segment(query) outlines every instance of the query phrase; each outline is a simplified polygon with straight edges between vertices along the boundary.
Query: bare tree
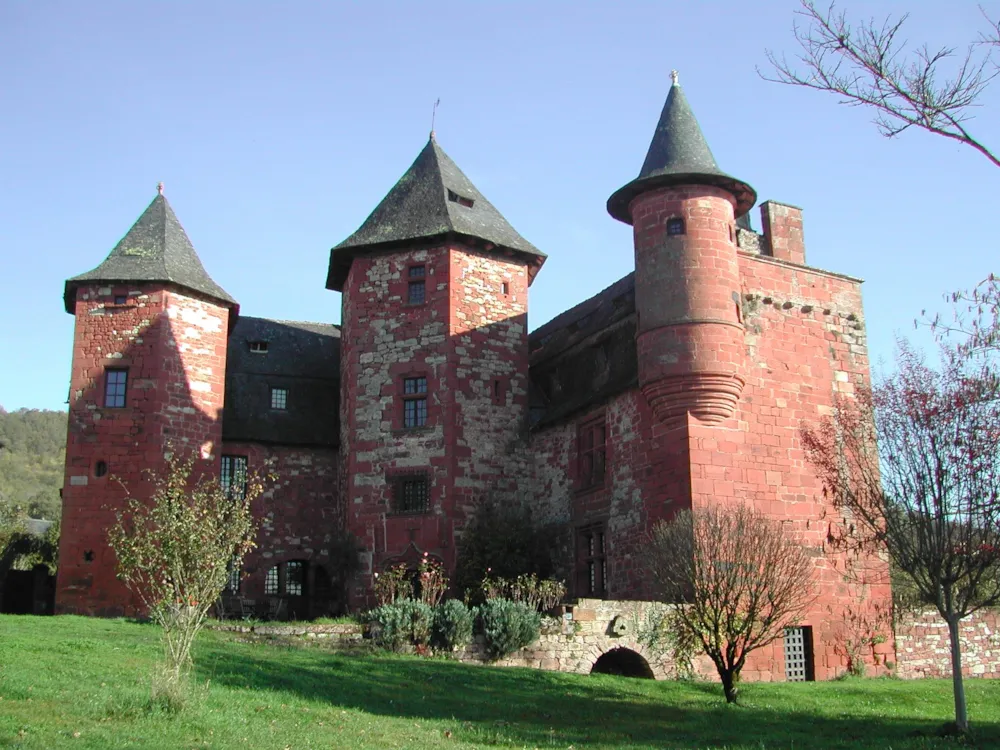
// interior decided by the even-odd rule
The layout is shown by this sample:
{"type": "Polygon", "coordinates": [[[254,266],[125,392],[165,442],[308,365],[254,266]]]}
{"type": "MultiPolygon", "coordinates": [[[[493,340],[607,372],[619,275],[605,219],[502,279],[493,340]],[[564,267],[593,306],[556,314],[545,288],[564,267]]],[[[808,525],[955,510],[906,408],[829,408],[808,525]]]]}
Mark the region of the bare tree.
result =
{"type": "Polygon", "coordinates": [[[669,621],[677,639],[698,645],[716,666],[728,703],[737,702],[739,676],[749,654],[783,636],[785,626],[793,624],[812,602],[812,562],[802,547],[786,536],[780,523],[745,505],[738,504],[679,512],[672,521],[655,525],[648,540],[647,561],[664,601],[672,606],[669,621]]]}
{"type": "Polygon", "coordinates": [[[961,666],[960,620],[982,607],[1000,603],[1000,390],[997,378],[989,365],[954,348],[942,350],[943,363],[938,370],[927,365],[921,356],[901,341],[896,374],[880,379],[871,389],[839,402],[834,415],[819,427],[802,431],[807,454],[854,533],[841,539],[842,544],[887,551],[895,568],[907,576],[922,603],[934,606],[948,625],[951,648],[956,728],[963,733],[969,730],[961,666]]]}
{"type": "Polygon", "coordinates": [[[901,32],[908,16],[888,17],[880,23],[873,18],[853,26],[843,12],[838,12],[833,2],[823,11],[811,0],[801,0],[802,8],[795,12],[804,23],[796,20],[792,30],[801,50],[795,64],[769,50],[766,54],[773,72],[769,75],[757,71],[766,80],[833,93],[841,97],[841,103],[872,108],[876,111],[875,122],[883,136],[893,137],[912,127],[920,128],[973,147],[996,166],[1000,166],[1000,159],[968,130],[971,112],[987,87],[1000,72],[993,53],[1000,47],[1000,20],[992,21],[981,8],[987,28],[961,52],[952,47],[933,48],[925,44],[909,53],[901,32]]]}

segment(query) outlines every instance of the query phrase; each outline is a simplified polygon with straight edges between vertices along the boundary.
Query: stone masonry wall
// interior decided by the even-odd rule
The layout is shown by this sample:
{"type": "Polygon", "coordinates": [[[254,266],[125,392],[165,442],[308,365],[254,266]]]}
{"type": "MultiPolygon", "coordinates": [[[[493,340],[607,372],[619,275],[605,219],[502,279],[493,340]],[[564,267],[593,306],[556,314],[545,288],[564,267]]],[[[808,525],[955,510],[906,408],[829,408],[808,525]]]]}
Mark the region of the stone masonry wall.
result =
{"type": "MultiPolygon", "coordinates": [[[[897,675],[904,678],[943,678],[951,676],[950,642],[947,625],[933,609],[904,616],[897,625],[895,635],[897,675]]],[[[980,610],[961,622],[960,633],[962,644],[962,673],[968,677],[1000,678],[1000,610],[980,610]]]]}
{"type": "MultiPolygon", "coordinates": [[[[876,629],[888,639],[866,658],[871,669],[883,672],[893,649],[888,621],[877,621],[889,608],[888,567],[884,560],[849,558],[830,544],[848,525],[823,495],[819,481],[802,448],[800,432],[804,425],[814,425],[831,413],[835,396],[848,396],[868,381],[868,364],[859,283],[849,278],[741,253],[742,310],[747,351],[746,385],[734,417],[716,426],[691,423],[691,471],[694,507],[728,501],[747,501],[774,518],[781,519],[787,532],[802,543],[815,560],[817,599],[801,624],[812,627],[817,679],[830,679],[847,668],[847,642],[858,635],[852,629],[876,629]]],[[[780,642],[749,660],[747,679],[770,679],[771,665],[781,662],[780,642]]]]}
{"type": "Polygon", "coordinates": [[[255,443],[225,442],[221,454],[247,457],[248,472],[272,472],[276,477],[253,508],[261,524],[257,539],[257,547],[244,558],[240,591],[245,596],[259,601],[264,599],[264,581],[267,570],[275,565],[292,560],[307,561],[306,602],[299,603],[298,618],[325,616],[343,609],[341,584],[343,577],[336,567],[338,549],[330,548],[343,524],[343,507],[338,494],[340,458],[337,449],[287,446],[267,446],[255,443]]]}
{"type": "Polygon", "coordinates": [[[62,525],[56,611],[108,615],[137,612],[141,606],[115,577],[115,560],[106,540],[106,531],[114,521],[114,511],[129,491],[139,497],[152,490],[145,470],[163,472],[168,443],[177,451],[194,451],[203,461],[201,469],[217,472],[225,368],[228,309],[157,285],[80,286],[77,292],[62,525]],[[126,406],[115,408],[105,406],[105,380],[108,369],[127,369],[126,406]]]}
{"type": "Polygon", "coordinates": [[[344,497],[348,527],[362,540],[368,551],[367,572],[359,578],[352,597],[357,606],[368,600],[373,574],[396,561],[413,565],[425,551],[441,559],[449,571],[454,568],[456,539],[475,500],[491,491],[512,493],[518,488],[517,467],[526,465],[526,448],[518,442],[526,427],[527,391],[527,275],[524,263],[454,244],[359,257],[353,261],[343,293],[341,423],[345,484],[344,497]],[[429,512],[401,514],[393,506],[394,481],[409,475],[427,476],[430,489],[429,512]],[[403,427],[403,380],[412,377],[427,377],[427,424],[421,428],[403,427]],[[408,273],[413,264],[425,266],[425,301],[421,304],[407,304],[408,273]]]}

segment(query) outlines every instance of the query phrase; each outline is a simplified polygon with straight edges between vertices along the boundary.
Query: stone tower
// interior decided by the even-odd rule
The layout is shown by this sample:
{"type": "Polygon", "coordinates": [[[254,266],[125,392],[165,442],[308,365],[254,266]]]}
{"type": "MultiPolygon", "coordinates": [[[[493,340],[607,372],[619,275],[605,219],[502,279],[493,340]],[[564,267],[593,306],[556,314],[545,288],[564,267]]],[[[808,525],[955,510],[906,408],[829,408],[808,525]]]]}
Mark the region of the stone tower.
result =
{"type": "MultiPolygon", "coordinates": [[[[529,467],[523,442],[527,428],[528,387],[527,290],[546,256],[519,235],[443,151],[432,135],[414,163],[355,233],[331,251],[327,288],[342,292],[341,375],[341,447],[347,527],[361,539],[371,560],[370,574],[400,562],[413,566],[425,552],[441,560],[450,571],[455,562],[455,541],[473,505],[486,496],[513,496],[529,467]]],[[[371,578],[364,579],[353,597],[370,590],[371,578]]]]}
{"type": "Polygon", "coordinates": [[[733,415],[745,382],[743,328],[740,304],[740,280],[736,239],[736,219],[748,212],[757,198],[753,188],[721,171],[718,167],[675,75],[639,176],[610,196],[607,209],[614,218],[634,226],[638,368],[639,386],[659,420],[674,425],[689,414],[711,424],[733,415]]]}
{"type": "Polygon", "coordinates": [[[155,198],[100,266],[65,282],[65,307],[75,318],[61,540],[56,605],[58,612],[115,615],[141,608],[115,577],[115,561],[105,535],[126,492],[141,498],[152,491],[146,470],[163,471],[166,452],[194,452],[204,461],[203,470],[217,473],[221,440],[227,335],[238,311],[238,303],[210,278],[162,191],[162,184],[155,198]]]}

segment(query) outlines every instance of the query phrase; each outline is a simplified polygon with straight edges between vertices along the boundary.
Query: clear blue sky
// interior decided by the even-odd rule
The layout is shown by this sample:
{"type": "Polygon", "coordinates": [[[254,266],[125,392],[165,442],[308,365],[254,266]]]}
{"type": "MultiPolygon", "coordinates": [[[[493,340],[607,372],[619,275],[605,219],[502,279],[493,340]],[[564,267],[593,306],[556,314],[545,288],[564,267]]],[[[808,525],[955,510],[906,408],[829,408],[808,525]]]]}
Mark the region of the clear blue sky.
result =
{"type": "MultiPolygon", "coordinates": [[[[762,200],[771,198],[804,207],[808,261],[814,266],[863,277],[872,359],[891,359],[895,332],[909,333],[922,308],[942,308],[941,294],[971,285],[997,268],[999,171],[967,147],[915,131],[891,142],[878,135],[866,111],[837,105],[832,96],[762,82],[755,71],[767,49],[794,51],[791,29],[794,2],[456,2],[452,3],[57,2],[0,1],[0,406],[65,408],[74,322],[62,307],[63,281],[100,263],[153,197],[159,180],[212,277],[240,301],[244,314],[285,319],[339,322],[340,295],[323,289],[329,248],[354,231],[412,161],[427,139],[432,104],[439,96],[437,139],[479,188],[524,236],[550,256],[530,293],[532,329],[629,272],[633,266],[631,230],[606,215],[606,197],[637,174],[669,85],[669,71],[675,67],[721,168],[754,185],[762,200]]],[[[910,10],[910,39],[961,45],[983,27],[975,3],[844,1],[843,6],[861,17],[910,10]]],[[[996,83],[971,127],[982,139],[1000,148],[1000,82],[996,83]]]]}

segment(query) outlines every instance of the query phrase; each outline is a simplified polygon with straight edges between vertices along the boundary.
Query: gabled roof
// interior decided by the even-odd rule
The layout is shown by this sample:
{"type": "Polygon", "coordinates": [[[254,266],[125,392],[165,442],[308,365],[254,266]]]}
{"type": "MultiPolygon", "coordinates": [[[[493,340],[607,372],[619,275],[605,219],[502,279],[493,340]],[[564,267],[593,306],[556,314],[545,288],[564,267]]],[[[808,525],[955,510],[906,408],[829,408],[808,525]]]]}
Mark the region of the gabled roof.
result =
{"type": "Polygon", "coordinates": [[[233,308],[238,308],[237,302],[208,276],[186,233],[163,194],[159,192],[140,217],[102,263],[93,270],[68,279],[66,283],[64,299],[67,311],[73,313],[76,287],[82,284],[97,282],[162,282],[171,283],[202,294],[233,308]]]}
{"type": "Polygon", "coordinates": [[[736,216],[740,217],[749,211],[756,200],[756,193],[750,186],[720,170],[691,108],[678,82],[675,71],[673,84],[669,92],[651,141],[646,157],[638,177],[614,193],[608,200],[607,208],[612,217],[628,224],[632,223],[629,204],[639,194],[658,187],[682,184],[705,184],[719,186],[731,192],[737,200],[736,216]]]}
{"type": "Polygon", "coordinates": [[[406,172],[356,232],[331,250],[327,287],[341,292],[354,257],[367,251],[393,247],[452,235],[480,240],[493,246],[529,258],[529,281],[533,278],[546,256],[518,233],[500,213],[480,192],[438,144],[432,133],[429,141],[406,172]]]}

